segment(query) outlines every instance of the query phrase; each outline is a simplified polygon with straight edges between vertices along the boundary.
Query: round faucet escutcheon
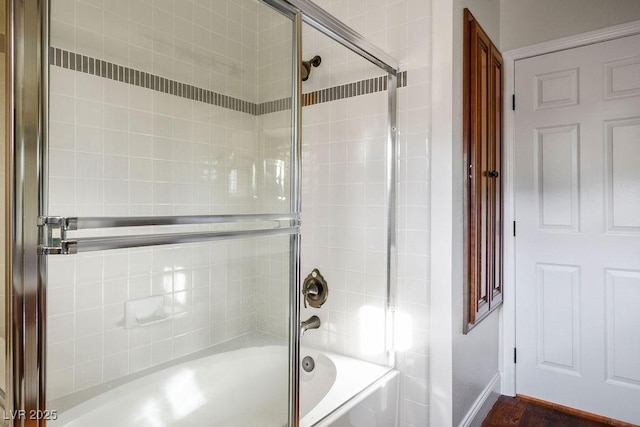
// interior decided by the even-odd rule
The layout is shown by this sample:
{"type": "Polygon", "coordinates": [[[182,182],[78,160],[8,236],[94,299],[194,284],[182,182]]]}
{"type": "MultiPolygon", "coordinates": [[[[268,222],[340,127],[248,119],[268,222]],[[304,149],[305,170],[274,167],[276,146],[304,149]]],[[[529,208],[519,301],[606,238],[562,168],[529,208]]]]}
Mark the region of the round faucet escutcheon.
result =
{"type": "Polygon", "coordinates": [[[326,281],[318,269],[314,269],[303,281],[302,290],[304,305],[305,309],[308,306],[315,308],[320,308],[326,301],[328,297],[328,287],[326,281]]]}

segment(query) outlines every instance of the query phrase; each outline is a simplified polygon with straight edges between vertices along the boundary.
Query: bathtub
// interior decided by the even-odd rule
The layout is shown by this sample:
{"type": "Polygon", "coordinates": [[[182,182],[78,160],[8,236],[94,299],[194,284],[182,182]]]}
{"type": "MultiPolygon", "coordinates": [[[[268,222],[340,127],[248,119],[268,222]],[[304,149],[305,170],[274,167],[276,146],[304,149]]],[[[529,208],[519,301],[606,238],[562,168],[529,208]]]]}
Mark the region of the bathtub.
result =
{"type": "MultiPolygon", "coordinates": [[[[151,373],[93,397],[60,414],[57,420],[48,422],[50,426],[134,427],[145,426],[285,426],[287,421],[287,407],[281,403],[288,399],[286,370],[287,348],[282,346],[249,347],[248,348],[207,356],[151,373]],[[242,402],[251,402],[249,412],[242,402]]],[[[300,410],[302,427],[309,427],[327,418],[333,412],[389,372],[388,368],[342,356],[310,349],[303,349],[300,357],[311,356],[316,363],[312,372],[301,371],[300,410]]]]}

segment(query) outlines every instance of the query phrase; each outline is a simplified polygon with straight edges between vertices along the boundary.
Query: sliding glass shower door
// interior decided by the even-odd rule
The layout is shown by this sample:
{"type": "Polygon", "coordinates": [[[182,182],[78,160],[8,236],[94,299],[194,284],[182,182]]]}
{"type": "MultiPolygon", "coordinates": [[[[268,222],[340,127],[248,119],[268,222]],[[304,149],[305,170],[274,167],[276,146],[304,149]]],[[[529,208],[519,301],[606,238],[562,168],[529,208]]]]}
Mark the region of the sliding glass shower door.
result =
{"type": "MultiPolygon", "coordinates": [[[[14,2],[15,58],[40,62],[41,74],[15,74],[13,100],[17,105],[37,95],[31,84],[41,85],[39,95],[44,107],[31,117],[18,117],[16,129],[37,130],[21,140],[13,159],[16,169],[15,190],[34,197],[23,199],[24,213],[14,213],[14,230],[31,226],[37,231],[37,253],[30,258],[38,277],[25,275],[13,284],[13,297],[24,297],[33,310],[21,325],[17,306],[13,308],[14,342],[25,342],[13,352],[14,387],[7,399],[8,408],[32,408],[51,425],[203,425],[251,425],[256,420],[275,426],[297,423],[299,204],[299,139],[295,124],[300,122],[298,59],[301,17],[282,2],[249,0],[161,1],[110,1],[59,0],[14,2]],[[258,384],[271,383],[269,396],[260,396],[258,384]],[[40,33],[40,46],[32,35],[40,33]]],[[[12,252],[15,259],[31,247],[31,242],[17,240],[12,252]]]]}
{"type": "MultiPolygon", "coordinates": [[[[341,311],[349,292],[366,305],[353,305],[364,328],[335,328],[345,313],[322,318],[322,327],[333,332],[327,343],[321,330],[308,336],[311,344],[383,365],[393,365],[393,323],[396,262],[396,89],[406,82],[393,59],[309,0],[7,0],[7,195],[7,326],[6,395],[0,394],[6,420],[14,426],[162,426],[185,425],[238,426],[295,426],[313,423],[321,413],[299,420],[300,328],[320,323],[300,323],[301,106],[303,102],[317,118],[337,116],[335,140],[308,140],[317,150],[328,150],[335,168],[317,180],[320,197],[309,209],[330,209],[335,264],[326,264],[328,272],[338,273],[327,310],[341,311]],[[380,68],[373,73],[338,81],[322,70],[315,71],[312,91],[302,96],[301,75],[302,15],[306,23],[380,68]],[[372,114],[363,134],[347,131],[347,122],[365,124],[363,112],[372,114]],[[334,101],[363,95],[361,104],[327,104],[334,101]],[[348,267],[358,278],[345,274],[347,258],[365,261],[348,267]],[[355,293],[364,280],[374,285],[355,293]],[[372,239],[362,241],[363,233],[373,230],[372,239]],[[347,162],[357,173],[347,174],[347,162]],[[365,225],[357,221],[368,213],[365,225]]],[[[333,399],[335,408],[323,407],[322,417],[353,398],[360,388],[333,399]]],[[[311,231],[325,239],[321,215],[309,212],[311,231]]],[[[326,71],[335,65],[331,54],[323,59],[326,71]]],[[[309,268],[324,260],[311,254],[309,268]]]]}

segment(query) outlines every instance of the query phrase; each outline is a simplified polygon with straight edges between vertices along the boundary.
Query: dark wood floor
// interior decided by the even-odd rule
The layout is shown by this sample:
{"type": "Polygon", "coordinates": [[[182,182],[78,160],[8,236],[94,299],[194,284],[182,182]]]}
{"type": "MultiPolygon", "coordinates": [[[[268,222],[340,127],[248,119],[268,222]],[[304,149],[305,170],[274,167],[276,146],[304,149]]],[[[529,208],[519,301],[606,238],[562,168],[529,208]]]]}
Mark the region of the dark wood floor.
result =
{"type": "Polygon", "coordinates": [[[484,421],[481,427],[585,427],[616,426],[629,426],[629,424],[621,423],[617,423],[613,421],[599,421],[581,416],[576,414],[572,414],[564,410],[515,397],[501,396],[491,410],[484,421]]]}

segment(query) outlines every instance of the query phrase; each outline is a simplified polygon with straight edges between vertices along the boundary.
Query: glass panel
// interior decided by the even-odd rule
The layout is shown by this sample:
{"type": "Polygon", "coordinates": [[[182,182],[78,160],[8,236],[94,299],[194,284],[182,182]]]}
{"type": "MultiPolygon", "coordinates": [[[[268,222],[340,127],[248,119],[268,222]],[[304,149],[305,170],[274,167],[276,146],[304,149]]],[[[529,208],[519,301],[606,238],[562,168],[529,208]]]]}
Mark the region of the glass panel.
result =
{"type": "MultiPolygon", "coordinates": [[[[261,214],[290,212],[291,202],[291,158],[292,20],[257,0],[108,1],[57,0],[51,3],[49,214],[59,216],[108,217],[261,214]]],[[[289,366],[288,337],[290,274],[290,235],[213,242],[93,252],[84,254],[48,257],[47,300],[47,407],[60,415],[51,425],[133,426],[146,425],[260,425],[281,427],[287,423],[289,366]]],[[[247,223],[89,229],[70,232],[69,238],[117,235],[259,229],[290,225],[285,221],[273,220],[247,223]]]]}
{"type": "Polygon", "coordinates": [[[221,242],[101,252],[49,258],[47,394],[49,409],[59,411],[59,420],[51,425],[65,425],[70,422],[93,426],[186,425],[260,425],[281,427],[287,421],[288,355],[286,335],[288,314],[289,266],[289,236],[273,236],[221,242]]]}
{"type": "Polygon", "coordinates": [[[278,12],[255,0],[221,0],[172,2],[105,2],[103,6],[77,0],[59,0],[51,4],[51,45],[54,49],[50,73],[50,214],[62,216],[125,216],[226,214],[288,212],[290,208],[290,190],[292,22],[278,12]],[[280,121],[264,124],[261,115],[278,110],[280,121]]]}
{"type": "MultiPolygon", "coordinates": [[[[348,363],[349,381],[331,390],[341,394],[331,398],[339,404],[346,401],[388,371],[387,332],[387,147],[389,95],[386,89],[387,73],[306,25],[303,32],[303,59],[308,60],[317,55],[321,56],[321,65],[311,68],[309,79],[303,83],[303,117],[302,250],[302,280],[317,269],[326,281],[329,290],[326,302],[319,308],[301,308],[301,318],[305,320],[316,314],[321,320],[321,328],[308,330],[302,338],[301,360],[306,356],[317,357],[318,349],[337,365],[348,363]]],[[[304,420],[317,420],[336,408],[325,405],[314,406],[322,391],[310,390],[311,374],[302,371],[301,376],[301,415],[304,420]]],[[[339,366],[336,381],[342,381],[339,366]]]]}

